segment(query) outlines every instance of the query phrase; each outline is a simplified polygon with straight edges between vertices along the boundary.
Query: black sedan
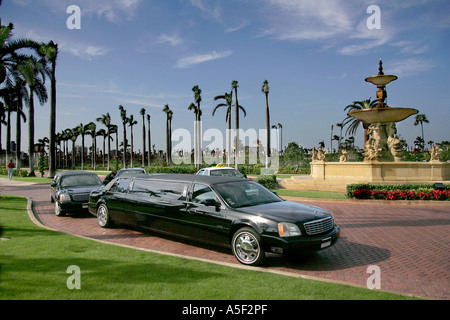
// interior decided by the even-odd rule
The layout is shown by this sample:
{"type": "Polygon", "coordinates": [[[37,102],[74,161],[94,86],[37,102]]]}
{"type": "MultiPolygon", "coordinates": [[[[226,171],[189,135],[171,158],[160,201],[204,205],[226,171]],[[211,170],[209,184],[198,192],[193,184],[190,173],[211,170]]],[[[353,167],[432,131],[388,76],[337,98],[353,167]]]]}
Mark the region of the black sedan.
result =
{"type": "Polygon", "coordinates": [[[257,265],[263,261],[266,252],[281,253],[318,251],[332,246],[339,237],[340,229],[335,223],[333,215],[324,209],[290,201],[285,201],[255,181],[238,178],[202,176],[192,175],[163,174],[117,178],[106,187],[92,192],[88,207],[90,212],[96,216],[101,227],[109,227],[115,222],[146,228],[155,231],[210,243],[229,246],[239,262],[248,265],[257,265]]]}
{"type": "Polygon", "coordinates": [[[51,202],[55,204],[55,214],[58,216],[63,216],[67,213],[75,213],[84,210],[86,211],[90,193],[92,190],[97,189],[102,185],[100,178],[94,173],[86,171],[72,170],[74,171],[61,171],[56,174],[52,183],[51,184],[51,202]]]}

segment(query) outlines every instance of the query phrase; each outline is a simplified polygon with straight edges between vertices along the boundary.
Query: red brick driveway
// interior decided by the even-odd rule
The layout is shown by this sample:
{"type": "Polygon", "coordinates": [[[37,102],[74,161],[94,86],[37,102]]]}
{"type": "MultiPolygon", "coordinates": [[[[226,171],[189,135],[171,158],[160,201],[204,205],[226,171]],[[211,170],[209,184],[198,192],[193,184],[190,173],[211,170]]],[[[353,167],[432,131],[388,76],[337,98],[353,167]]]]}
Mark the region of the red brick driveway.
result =
{"type": "MultiPolygon", "coordinates": [[[[368,273],[368,267],[374,265],[379,267],[381,278],[381,290],[431,299],[449,300],[450,282],[450,243],[449,239],[450,203],[422,202],[411,203],[337,200],[302,199],[303,202],[322,207],[334,213],[337,222],[341,228],[341,237],[335,246],[310,256],[293,258],[270,255],[262,268],[298,275],[365,287],[372,272],[368,273]]],[[[89,214],[57,218],[53,212],[53,206],[50,202],[49,185],[19,185],[18,181],[12,184],[0,182],[0,194],[8,194],[28,197],[32,199],[34,216],[44,225],[62,232],[119,244],[210,260],[214,262],[224,262],[238,265],[230,250],[208,246],[158,235],[144,231],[125,228],[104,229],[99,227],[95,218],[89,214]]]]}

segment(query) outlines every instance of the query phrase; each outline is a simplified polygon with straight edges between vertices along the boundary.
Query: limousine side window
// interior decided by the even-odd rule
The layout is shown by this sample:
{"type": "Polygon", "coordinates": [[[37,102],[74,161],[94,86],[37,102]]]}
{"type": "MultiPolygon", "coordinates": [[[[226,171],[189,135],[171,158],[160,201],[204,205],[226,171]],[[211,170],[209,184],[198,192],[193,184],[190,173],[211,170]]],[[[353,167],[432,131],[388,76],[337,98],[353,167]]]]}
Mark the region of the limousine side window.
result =
{"type": "Polygon", "coordinates": [[[187,192],[188,184],[181,183],[177,182],[161,181],[149,180],[135,180],[131,188],[130,193],[139,194],[150,197],[155,197],[168,199],[173,200],[186,200],[186,196],[187,192]]]}
{"type": "Polygon", "coordinates": [[[216,196],[212,189],[209,186],[201,184],[194,184],[192,197],[191,201],[195,203],[205,204],[209,203],[213,203],[211,202],[214,201],[219,204],[220,202],[218,201],[216,196]]]}
{"type": "Polygon", "coordinates": [[[119,179],[114,182],[114,184],[110,187],[109,191],[111,192],[115,192],[126,193],[128,189],[129,181],[129,179],[119,179]]]}

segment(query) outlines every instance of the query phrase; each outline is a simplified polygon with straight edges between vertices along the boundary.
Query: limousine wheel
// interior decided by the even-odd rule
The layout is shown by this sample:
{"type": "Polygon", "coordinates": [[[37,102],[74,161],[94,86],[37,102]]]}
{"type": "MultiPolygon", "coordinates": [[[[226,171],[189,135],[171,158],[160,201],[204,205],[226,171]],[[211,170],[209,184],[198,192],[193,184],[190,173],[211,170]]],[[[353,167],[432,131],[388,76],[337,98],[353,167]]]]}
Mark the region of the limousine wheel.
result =
{"type": "Polygon", "coordinates": [[[56,216],[62,217],[60,216],[65,216],[65,212],[62,211],[60,204],[57,203],[59,202],[55,202],[54,213],[55,211],[56,216]]]}
{"type": "Polygon", "coordinates": [[[265,253],[261,245],[261,238],[257,232],[251,228],[246,227],[238,230],[234,235],[232,241],[232,249],[233,253],[237,260],[243,264],[248,265],[258,265],[263,261],[265,257],[265,253]]]}
{"type": "Polygon", "coordinates": [[[98,207],[97,212],[97,216],[98,222],[101,227],[107,228],[112,226],[113,222],[110,217],[108,209],[106,205],[104,204],[102,204],[98,207]]]}

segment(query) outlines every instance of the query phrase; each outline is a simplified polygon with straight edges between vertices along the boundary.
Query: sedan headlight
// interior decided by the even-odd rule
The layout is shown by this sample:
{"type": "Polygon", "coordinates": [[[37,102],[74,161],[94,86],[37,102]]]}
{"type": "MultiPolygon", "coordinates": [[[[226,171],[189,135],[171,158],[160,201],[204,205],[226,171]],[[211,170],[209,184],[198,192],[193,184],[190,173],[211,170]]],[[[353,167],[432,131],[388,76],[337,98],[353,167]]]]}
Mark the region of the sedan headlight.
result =
{"type": "Polygon", "coordinates": [[[59,196],[59,201],[62,202],[71,201],[71,199],[69,195],[70,194],[65,193],[61,193],[59,196]]]}
{"type": "Polygon", "coordinates": [[[300,236],[301,234],[301,232],[298,226],[294,224],[290,223],[278,223],[278,230],[280,237],[300,236]]]}

